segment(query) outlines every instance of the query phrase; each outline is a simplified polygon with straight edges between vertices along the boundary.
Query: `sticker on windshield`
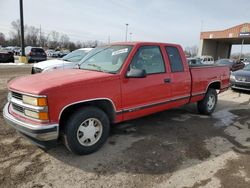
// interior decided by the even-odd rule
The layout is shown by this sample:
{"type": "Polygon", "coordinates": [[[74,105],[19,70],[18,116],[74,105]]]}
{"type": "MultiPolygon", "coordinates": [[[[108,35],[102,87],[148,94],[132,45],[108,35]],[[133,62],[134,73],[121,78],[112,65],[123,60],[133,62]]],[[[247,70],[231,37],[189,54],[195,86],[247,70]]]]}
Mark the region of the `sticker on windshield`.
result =
{"type": "Polygon", "coordinates": [[[122,49],[112,52],[112,56],[114,56],[120,54],[127,53],[128,52],[128,48],[123,48],[125,49],[122,49]]]}

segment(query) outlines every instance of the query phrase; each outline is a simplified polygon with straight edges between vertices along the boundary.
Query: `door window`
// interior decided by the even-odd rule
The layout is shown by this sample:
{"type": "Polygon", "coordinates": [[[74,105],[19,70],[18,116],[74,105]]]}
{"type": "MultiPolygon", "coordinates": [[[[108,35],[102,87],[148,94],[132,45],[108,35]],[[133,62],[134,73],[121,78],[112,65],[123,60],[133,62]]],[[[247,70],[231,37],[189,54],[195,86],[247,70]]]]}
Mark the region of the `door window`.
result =
{"type": "Polygon", "coordinates": [[[140,47],[136,53],[130,65],[130,69],[138,69],[145,70],[147,74],[165,73],[165,66],[159,46],[142,46],[144,47],[140,47]]]}

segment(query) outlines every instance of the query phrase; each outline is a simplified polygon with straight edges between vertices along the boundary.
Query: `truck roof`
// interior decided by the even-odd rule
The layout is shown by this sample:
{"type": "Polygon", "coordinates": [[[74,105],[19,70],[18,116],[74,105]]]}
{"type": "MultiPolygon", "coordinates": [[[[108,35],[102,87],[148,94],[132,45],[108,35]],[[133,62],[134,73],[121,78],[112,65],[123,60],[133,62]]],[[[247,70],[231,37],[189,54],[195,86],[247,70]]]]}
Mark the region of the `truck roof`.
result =
{"type": "Polygon", "coordinates": [[[143,45],[172,45],[179,46],[179,44],[166,43],[158,42],[150,42],[138,41],[135,41],[131,42],[117,42],[109,44],[111,45],[140,45],[138,44],[143,45]]]}

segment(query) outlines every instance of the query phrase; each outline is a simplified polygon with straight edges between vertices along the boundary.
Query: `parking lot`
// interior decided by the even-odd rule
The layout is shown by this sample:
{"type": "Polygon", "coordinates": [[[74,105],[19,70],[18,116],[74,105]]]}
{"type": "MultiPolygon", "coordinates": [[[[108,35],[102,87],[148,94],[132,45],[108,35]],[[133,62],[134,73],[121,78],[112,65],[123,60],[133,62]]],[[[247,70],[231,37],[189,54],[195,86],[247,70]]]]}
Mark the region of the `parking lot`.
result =
{"type": "MultiPolygon", "coordinates": [[[[109,140],[101,150],[93,154],[85,156],[77,156],[67,151],[62,144],[45,152],[32,144],[15,132],[16,131],[4,122],[2,115],[0,117],[0,187],[195,187],[250,187],[250,94],[229,90],[220,94],[216,112],[211,116],[204,116],[198,115],[195,105],[187,105],[181,108],[166,111],[128,122],[113,127],[109,140]]],[[[0,65],[0,113],[6,101],[7,89],[6,83],[15,77],[30,74],[31,66],[27,65],[14,66],[0,65]]]]}

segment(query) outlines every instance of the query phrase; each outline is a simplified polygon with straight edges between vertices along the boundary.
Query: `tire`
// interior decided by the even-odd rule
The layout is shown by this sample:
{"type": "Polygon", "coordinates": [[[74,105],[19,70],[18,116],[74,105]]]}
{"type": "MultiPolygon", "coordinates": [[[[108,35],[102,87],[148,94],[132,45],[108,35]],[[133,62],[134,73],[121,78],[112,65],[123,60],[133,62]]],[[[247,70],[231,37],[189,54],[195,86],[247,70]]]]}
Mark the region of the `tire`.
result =
{"type": "Polygon", "coordinates": [[[231,89],[233,92],[237,92],[240,91],[236,89],[231,87],[231,89]]]}
{"type": "Polygon", "coordinates": [[[13,57],[10,62],[11,62],[15,63],[15,59],[13,57]]]}
{"type": "Polygon", "coordinates": [[[211,115],[214,111],[216,107],[217,103],[217,93],[215,89],[211,88],[209,88],[203,99],[204,100],[202,100],[197,103],[198,111],[200,114],[207,115],[211,115]]]}
{"type": "Polygon", "coordinates": [[[72,152],[79,155],[84,155],[92,153],[100,149],[106,141],[109,135],[110,129],[110,124],[109,120],[107,116],[101,109],[94,107],[88,106],[90,107],[85,107],[78,110],[70,116],[68,120],[65,127],[65,133],[64,142],[66,147],[72,152]]]}

